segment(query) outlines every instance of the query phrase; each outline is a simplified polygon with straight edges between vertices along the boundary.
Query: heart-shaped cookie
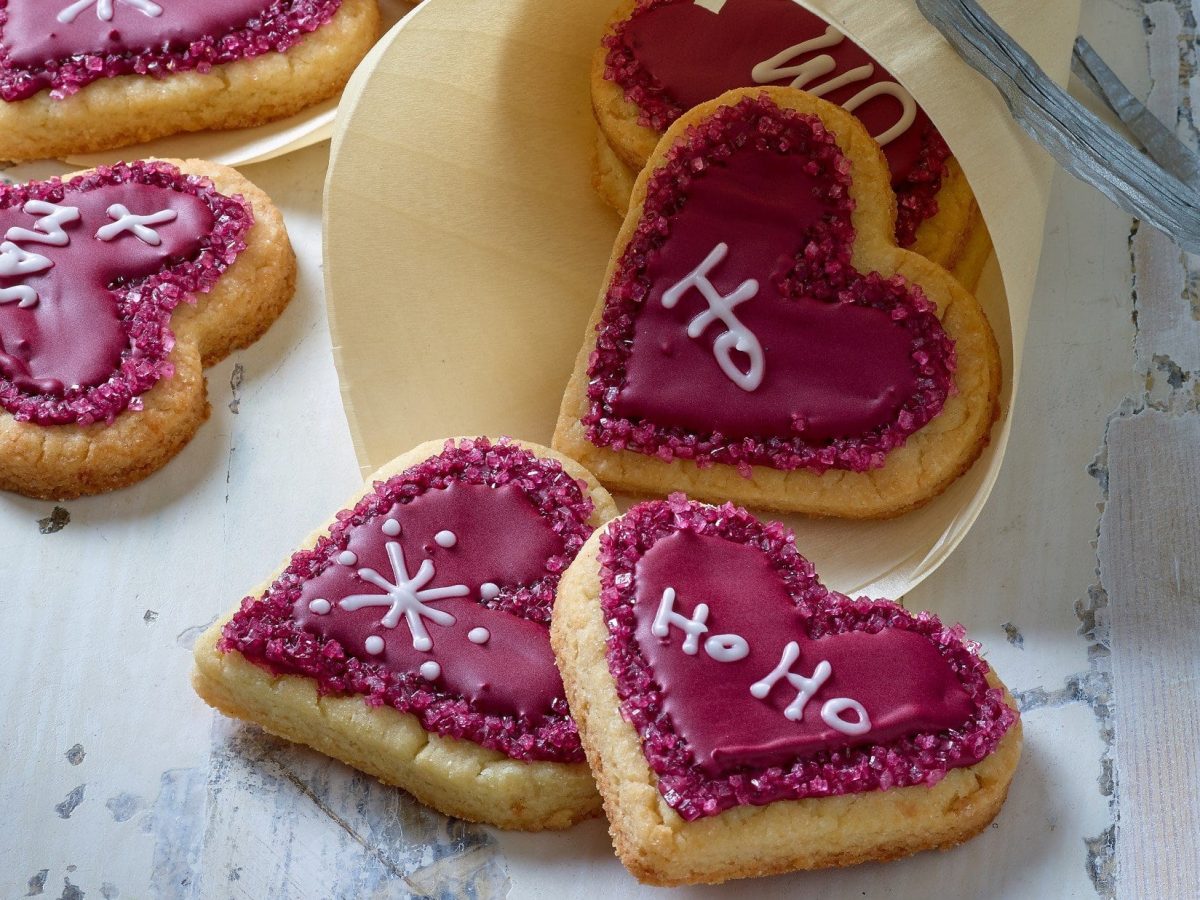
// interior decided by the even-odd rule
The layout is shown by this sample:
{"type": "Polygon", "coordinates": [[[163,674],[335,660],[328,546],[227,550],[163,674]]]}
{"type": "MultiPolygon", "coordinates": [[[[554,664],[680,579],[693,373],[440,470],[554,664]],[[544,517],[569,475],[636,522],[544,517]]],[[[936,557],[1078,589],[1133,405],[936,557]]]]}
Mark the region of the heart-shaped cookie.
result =
{"type": "Polygon", "coordinates": [[[282,117],[337,93],[378,32],[379,16],[375,0],[226,0],[220,3],[190,3],[179,0],[28,0],[0,7],[0,158],[19,159],[94,151],[183,131],[240,127],[282,117]]]}
{"type": "Polygon", "coordinates": [[[689,109],[736,88],[770,85],[798,87],[855,113],[884,149],[898,201],[897,242],[950,269],[962,255],[974,230],[983,230],[969,185],[936,128],[904,87],[856,43],[794,0],[723,0],[716,2],[685,0],[625,0],[615,11],[593,63],[592,83],[593,103],[600,131],[601,181],[606,197],[616,191],[615,181],[625,181],[624,200],[628,199],[633,180],[668,127],[689,109]]]}
{"type": "Polygon", "coordinates": [[[562,581],[551,640],[610,819],[618,854],[638,877],[656,883],[689,883],[888,858],[960,842],[979,832],[999,812],[1020,753],[1018,717],[1002,686],[957,625],[949,628],[928,612],[914,615],[890,601],[854,600],[824,588],[782,524],[764,523],[730,504],[714,508],[677,496],[636,506],[589,542],[562,581]]]}
{"type": "Polygon", "coordinates": [[[527,830],[565,827],[599,809],[548,641],[548,622],[559,578],[595,527],[617,513],[607,493],[578,465],[538,446],[482,439],[423,444],[374,475],[368,488],[270,582],[197,643],[196,689],[217,708],[327,753],[399,786],[447,814],[527,830]]]}
{"type": "Polygon", "coordinates": [[[198,161],[176,164],[157,160],[105,167],[67,179],[0,187],[0,477],[0,488],[39,496],[62,497],[111,489],[136,480],[162,465],[184,445],[208,412],[200,368],[257,339],[291,297],[296,267],[279,213],[258,189],[230,169],[198,161]]]}
{"type": "Polygon", "coordinates": [[[602,295],[563,405],[554,445],[588,465],[611,488],[658,492],[685,488],[705,499],[739,501],[785,510],[852,517],[895,515],[937,495],[979,455],[995,415],[1000,373],[994,339],[977,301],[940,267],[896,247],[890,231],[894,207],[882,158],[860,123],[843,110],[797,91],[774,88],[735,92],[693,110],[674,125],[639,180],[633,207],[617,241],[602,295]]]}

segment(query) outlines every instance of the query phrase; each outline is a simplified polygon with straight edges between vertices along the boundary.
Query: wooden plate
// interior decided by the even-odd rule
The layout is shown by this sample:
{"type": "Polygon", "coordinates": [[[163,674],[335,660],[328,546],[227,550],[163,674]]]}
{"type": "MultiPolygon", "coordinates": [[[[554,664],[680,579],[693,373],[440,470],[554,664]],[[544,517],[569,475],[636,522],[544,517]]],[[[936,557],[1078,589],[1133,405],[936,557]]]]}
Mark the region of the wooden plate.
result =
{"type": "MultiPolygon", "coordinates": [[[[338,120],[326,193],[325,262],[327,296],[345,408],[364,473],[422,440],[454,434],[503,434],[548,443],[564,386],[596,298],[619,222],[591,190],[591,147],[594,131],[588,92],[587,64],[615,0],[427,0],[390,35],[352,79],[338,120]]],[[[794,521],[799,545],[830,585],[844,591],[899,596],[930,574],[962,539],[984,506],[1003,459],[1013,387],[1009,376],[1003,398],[1004,414],[982,459],[944,495],[918,512],[887,522],[794,521]]],[[[1013,370],[1013,334],[1003,283],[993,258],[980,294],[999,337],[1007,375],[1013,370]]]]}

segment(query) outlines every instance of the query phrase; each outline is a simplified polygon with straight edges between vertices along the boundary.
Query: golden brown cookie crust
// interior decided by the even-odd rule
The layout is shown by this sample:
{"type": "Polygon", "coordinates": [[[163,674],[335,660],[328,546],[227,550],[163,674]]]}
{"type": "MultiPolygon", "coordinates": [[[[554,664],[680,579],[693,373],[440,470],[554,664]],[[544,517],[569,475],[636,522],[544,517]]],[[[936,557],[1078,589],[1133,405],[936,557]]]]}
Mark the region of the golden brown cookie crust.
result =
{"type": "Polygon", "coordinates": [[[126,75],[94,81],[69,98],[54,101],[45,90],[25,100],[0,104],[0,160],[32,160],[109,150],[178,133],[251,127],[289,116],[336,95],[379,35],[380,17],[376,0],[345,0],[328,24],[307,35],[285,53],[275,52],[214,67],[207,73],[188,71],[161,77],[126,75]]]}
{"type": "Polygon", "coordinates": [[[252,206],[255,220],[245,239],[246,247],[208,293],[196,295],[196,305],[181,304],[172,315],[171,326],[177,341],[168,358],[176,371],[142,395],[143,410],[126,409],[110,424],[44,426],[16,420],[13,415],[0,409],[0,488],[38,498],[65,499],[105,492],[134,483],[162,467],[184,447],[210,413],[202,369],[258,339],[280,314],[295,292],[296,264],[281,213],[260,189],[231,168],[196,159],[166,161],[186,173],[207,176],[225,196],[242,195],[252,206]]]}
{"type": "MultiPolygon", "coordinates": [[[[599,132],[596,145],[594,186],[602,199],[622,216],[626,213],[634,180],[658,145],[661,134],[639,123],[639,110],[625,96],[619,85],[605,78],[608,49],[601,44],[593,54],[590,75],[592,105],[599,132]]],[[[952,271],[967,247],[979,239],[975,229],[982,226],[974,196],[960,165],[951,157],[937,199],[939,212],[921,223],[911,250],[952,271]]],[[[630,17],[637,0],[622,0],[606,24],[605,35],[611,34],[619,23],[630,17]]],[[[968,290],[975,290],[978,275],[974,280],[963,281],[968,290]]],[[[965,278],[971,278],[968,270],[962,273],[965,278]]]]}
{"type": "Polygon", "coordinates": [[[551,446],[580,461],[612,490],[654,495],[683,491],[696,499],[719,503],[727,500],[756,508],[815,516],[862,519],[894,517],[925,504],[944,490],[974,463],[987,443],[992,425],[998,415],[1001,374],[999,353],[992,330],[978,301],[942,268],[915,253],[896,247],[894,240],[895,203],[882,153],[856,118],[837,107],[802,92],[784,87],[735,90],[688,112],[671,127],[635,184],[630,211],[619,233],[601,291],[564,397],[551,446]],[[956,345],[958,365],[954,378],[955,391],[938,416],[888,455],[884,467],[866,472],[831,470],[821,474],[805,469],[785,471],[754,465],[750,479],[742,476],[733,466],[717,465],[704,469],[687,460],[664,461],[644,454],[597,447],[588,440],[581,420],[587,411],[587,369],[610,280],[642,214],[648,174],[662,163],[667,152],[692,124],[746,97],[765,94],[781,107],[819,116],[835,137],[852,166],[852,194],[858,202],[851,218],[857,234],[852,259],[859,271],[877,271],[887,278],[897,273],[918,286],[936,306],[941,323],[956,345]]]}
{"type": "MultiPolygon", "coordinates": [[[[226,653],[216,649],[221,632],[235,610],[217,620],[196,642],[193,686],[205,701],[227,715],[258,724],[272,734],[306,745],[411,793],[418,800],[448,815],[511,830],[536,831],[565,828],[600,813],[600,801],[586,763],[524,762],[466,740],[426,733],[416,717],[390,707],[370,708],[360,696],[320,696],[313,680],[299,676],[274,674],[233,651],[226,653]]],[[[593,476],[576,462],[537,444],[514,442],[538,456],[558,460],[572,477],[583,480],[596,507],[589,522],[596,528],[618,514],[614,502],[593,476]]],[[[445,440],[423,443],[375,472],[352,498],[338,508],[352,508],[375,484],[442,452],[445,440]]],[[[286,562],[250,595],[260,598],[286,566],[286,562]]],[[[326,531],[324,525],[305,540],[301,549],[311,548],[326,531]]]]}
{"type": "MultiPolygon", "coordinates": [[[[734,879],[900,858],[923,850],[951,848],[981,832],[995,818],[1003,804],[1021,752],[1021,726],[1018,720],[991,755],[970,768],[953,769],[934,787],[916,786],[834,797],[781,801],[765,806],[736,807],[714,816],[687,823],[663,800],[634,728],[621,716],[618,696],[605,653],[608,632],[600,606],[599,532],[593,535],[561,580],[550,638],[590,765],[602,796],[617,857],[642,882],[664,886],[721,882],[734,879]]],[[[993,672],[988,683],[1004,688],[993,672]]],[[[1006,690],[1006,701],[1016,709],[1006,690]]]]}

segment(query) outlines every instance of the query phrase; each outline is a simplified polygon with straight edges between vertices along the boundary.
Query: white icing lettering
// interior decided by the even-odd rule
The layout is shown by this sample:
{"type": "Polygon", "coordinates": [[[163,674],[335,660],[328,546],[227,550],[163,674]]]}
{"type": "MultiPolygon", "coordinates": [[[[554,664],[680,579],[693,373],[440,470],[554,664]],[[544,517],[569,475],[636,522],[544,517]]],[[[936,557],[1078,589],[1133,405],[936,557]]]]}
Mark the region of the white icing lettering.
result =
{"type": "Polygon", "coordinates": [[[682,646],[684,653],[694,655],[698,652],[700,635],[708,631],[706,623],[709,611],[708,605],[702,603],[698,604],[690,619],[673,610],[677,592],[669,586],[664,591],[651,628],[652,634],[660,638],[668,637],[671,625],[678,627],[687,635],[682,646]]]}
{"type": "Polygon", "coordinates": [[[867,733],[871,728],[871,722],[865,708],[857,701],[845,697],[828,700],[823,704],[820,714],[826,725],[848,735],[855,736],[867,733]],[[856,722],[848,722],[841,717],[841,713],[848,710],[853,711],[857,718],[856,722]]]}
{"type": "Polygon", "coordinates": [[[781,678],[785,678],[798,692],[797,697],[784,710],[785,717],[792,721],[802,721],[805,706],[832,674],[832,669],[829,663],[824,660],[817,664],[811,677],[807,677],[790,671],[793,664],[798,660],[800,653],[798,643],[793,641],[786,645],[780,662],[768,676],[752,685],[750,689],[750,694],[761,701],[766,698],[774,686],[781,678]]]}
{"type": "Polygon", "coordinates": [[[710,657],[719,662],[734,662],[745,658],[749,653],[749,645],[743,637],[735,634],[722,634],[709,637],[704,644],[704,649],[710,657]]]}
{"type": "Polygon", "coordinates": [[[33,230],[15,226],[8,229],[5,236],[7,241],[33,242],[56,246],[66,246],[69,242],[69,238],[62,226],[80,220],[80,212],[78,208],[53,204],[39,200],[31,200],[24,205],[23,211],[38,218],[33,230]]]}
{"type": "MultiPolygon", "coordinates": [[[[837,62],[827,54],[821,54],[796,65],[788,65],[800,56],[836,46],[844,40],[844,35],[833,26],[829,26],[824,35],[792,46],[753,67],[751,75],[756,84],[768,84],[782,79],[791,78],[790,86],[820,97],[846,86],[867,80],[874,74],[875,68],[872,64],[857,67],[825,82],[810,86],[813,81],[834,71],[837,62]]],[[[910,93],[896,82],[889,81],[869,85],[841,105],[846,111],[853,112],[870,100],[883,95],[894,97],[901,105],[901,118],[890,128],[874,137],[881,146],[886,146],[906,132],[916,121],[917,106],[910,93]]]]}
{"type": "Polygon", "coordinates": [[[106,212],[113,222],[98,229],[95,236],[99,240],[108,242],[127,232],[133,234],[144,243],[151,246],[159,246],[163,239],[151,226],[169,223],[177,219],[177,214],[174,210],[166,209],[146,215],[133,214],[123,204],[112,204],[106,212]]]}
{"type": "MultiPolygon", "coordinates": [[[[102,21],[112,21],[114,14],[114,0],[78,0],[60,11],[56,17],[59,22],[65,24],[73,23],[80,14],[92,6],[96,7],[97,18],[102,21]]],[[[159,17],[163,11],[162,7],[151,0],[115,0],[131,7],[149,17],[159,17]]]]}
{"type": "Polygon", "coordinates": [[[698,339],[710,324],[718,320],[728,329],[717,337],[713,346],[713,353],[722,372],[742,390],[752,392],[762,384],[765,366],[764,353],[756,335],[737,318],[733,308],[754,297],[758,291],[758,282],[753,279],[746,280],[730,295],[721,295],[707,276],[728,254],[728,245],[723,242],[718,244],[695,270],[663,294],[662,303],[666,309],[674,308],[689,290],[695,289],[703,296],[709,308],[693,318],[687,328],[688,337],[698,339]],[[743,372],[732,358],[735,349],[749,359],[749,368],[743,372]]]}
{"type": "MultiPolygon", "coordinates": [[[[39,254],[27,252],[10,241],[4,241],[0,246],[0,277],[23,276],[49,270],[54,262],[39,254]]],[[[0,289],[0,304],[18,301],[20,307],[27,308],[38,303],[38,294],[34,289],[24,284],[14,286],[0,289]]]]}
{"type": "Polygon", "coordinates": [[[437,588],[424,588],[435,577],[435,568],[432,560],[426,559],[422,561],[415,575],[409,575],[402,546],[397,541],[387,541],[385,547],[393,572],[394,582],[390,582],[373,569],[365,568],[357,570],[360,577],[384,591],[383,595],[355,595],[340,600],[338,606],[347,611],[353,611],[366,607],[385,606],[389,607],[380,623],[388,629],[396,628],[402,617],[408,622],[414,649],[425,652],[432,649],[433,643],[424,624],[424,618],[443,626],[453,625],[456,620],[453,615],[426,605],[438,600],[469,595],[470,589],[462,584],[437,588]]]}

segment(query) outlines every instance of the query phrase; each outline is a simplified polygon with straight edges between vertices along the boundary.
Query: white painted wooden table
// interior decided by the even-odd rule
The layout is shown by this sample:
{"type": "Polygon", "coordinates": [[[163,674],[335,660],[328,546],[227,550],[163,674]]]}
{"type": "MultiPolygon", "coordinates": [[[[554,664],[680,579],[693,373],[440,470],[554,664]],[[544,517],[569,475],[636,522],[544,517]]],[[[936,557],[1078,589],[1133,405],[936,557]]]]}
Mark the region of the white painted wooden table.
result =
{"type": "MultiPolygon", "coordinates": [[[[125,898],[580,897],[646,894],[615,864],[601,822],[553,836],[513,836],[447,819],[342,766],[214,716],[189,690],[190,646],[201,629],[253,585],[356,486],[357,471],[341,409],[322,303],[319,208],[327,148],[317,147],[246,171],[282,205],[302,261],[297,299],[263,341],[208,372],[214,415],[179,459],[145,483],[109,496],[56,505],[0,495],[0,609],[4,638],[0,670],[0,897],[125,898]]],[[[1020,698],[1027,746],[1008,804],[989,832],[957,851],[846,871],[790,876],[697,893],[745,896],[1200,897],[1200,542],[1200,265],[1064,176],[1056,184],[1011,445],[999,485],[983,517],[950,562],[905,601],[964,622],[1020,698]]],[[[1130,85],[1194,144],[1193,106],[1200,98],[1193,45],[1200,0],[1086,0],[1083,31],[1130,85]]]]}

